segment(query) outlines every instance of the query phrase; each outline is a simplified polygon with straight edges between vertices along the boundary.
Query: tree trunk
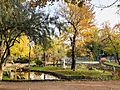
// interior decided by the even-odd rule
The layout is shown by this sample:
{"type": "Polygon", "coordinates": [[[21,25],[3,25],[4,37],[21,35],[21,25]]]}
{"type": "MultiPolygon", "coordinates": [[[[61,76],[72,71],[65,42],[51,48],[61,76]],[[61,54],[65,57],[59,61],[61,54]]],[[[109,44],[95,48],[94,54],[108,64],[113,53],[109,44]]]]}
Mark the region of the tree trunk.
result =
{"type": "Polygon", "coordinates": [[[29,64],[28,62],[29,69],[28,76],[28,80],[30,80],[30,68],[31,56],[31,46],[29,44],[29,58],[28,56],[29,60],[29,64]]]}
{"type": "Polygon", "coordinates": [[[46,60],[46,54],[44,50],[43,57],[43,65],[46,66],[46,62],[45,64],[46,60]]]}
{"type": "Polygon", "coordinates": [[[72,45],[72,61],[71,70],[75,71],[75,45],[72,45]]]}
{"type": "Polygon", "coordinates": [[[71,45],[72,43],[72,61],[71,70],[75,71],[75,67],[76,63],[75,58],[75,50],[76,38],[77,31],[75,27],[74,30],[74,35],[72,41],[71,45]]]}
{"type": "MultiPolygon", "coordinates": [[[[44,50],[43,57],[43,64],[44,68],[46,65],[46,62],[45,64],[46,60],[46,54],[44,50]]],[[[46,78],[45,73],[44,75],[44,81],[46,78]]]]}
{"type": "Polygon", "coordinates": [[[0,64],[0,80],[2,80],[3,75],[2,64],[0,64]]]}
{"type": "Polygon", "coordinates": [[[119,65],[120,65],[119,56],[119,55],[116,51],[116,60],[117,60],[119,65]]]}

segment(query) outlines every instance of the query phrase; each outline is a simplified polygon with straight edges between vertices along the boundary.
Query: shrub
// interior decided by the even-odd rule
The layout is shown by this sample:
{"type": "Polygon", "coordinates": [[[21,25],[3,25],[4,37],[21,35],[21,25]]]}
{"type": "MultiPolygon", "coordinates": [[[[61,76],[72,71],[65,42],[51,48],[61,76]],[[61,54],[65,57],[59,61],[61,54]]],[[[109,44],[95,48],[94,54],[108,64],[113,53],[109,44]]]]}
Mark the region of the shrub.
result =
{"type": "Polygon", "coordinates": [[[8,71],[4,71],[3,74],[3,76],[7,76],[10,77],[10,72],[8,71]]]}
{"type": "Polygon", "coordinates": [[[29,63],[29,59],[25,57],[21,57],[21,58],[16,59],[18,60],[14,60],[14,63],[29,63]]]}
{"type": "Polygon", "coordinates": [[[3,76],[2,80],[10,80],[10,72],[9,71],[5,71],[3,72],[3,76]]]}
{"type": "Polygon", "coordinates": [[[42,66],[43,64],[42,60],[40,59],[36,59],[35,62],[37,66],[42,66]]]}

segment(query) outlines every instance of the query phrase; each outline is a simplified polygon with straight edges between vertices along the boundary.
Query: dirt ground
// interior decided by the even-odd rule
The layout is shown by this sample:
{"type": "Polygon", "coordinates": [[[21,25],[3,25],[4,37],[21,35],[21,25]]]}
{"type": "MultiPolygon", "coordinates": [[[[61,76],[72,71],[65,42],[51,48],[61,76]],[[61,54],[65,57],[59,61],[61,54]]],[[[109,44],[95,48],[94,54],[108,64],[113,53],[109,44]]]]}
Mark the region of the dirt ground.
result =
{"type": "Polygon", "coordinates": [[[40,82],[42,81],[30,82],[4,82],[6,81],[2,82],[1,80],[0,85],[0,90],[120,90],[120,81],[46,81],[40,82]]]}

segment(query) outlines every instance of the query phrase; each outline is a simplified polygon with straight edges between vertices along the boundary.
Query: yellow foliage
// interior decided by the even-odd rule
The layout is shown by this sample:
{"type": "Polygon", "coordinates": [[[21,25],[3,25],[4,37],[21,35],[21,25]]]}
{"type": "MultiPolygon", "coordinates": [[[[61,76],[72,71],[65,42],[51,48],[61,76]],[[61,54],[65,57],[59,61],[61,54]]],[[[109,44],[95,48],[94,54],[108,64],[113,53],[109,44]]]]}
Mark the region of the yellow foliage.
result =
{"type": "Polygon", "coordinates": [[[71,22],[72,24],[69,28],[69,33],[70,33],[72,34],[69,36],[73,36],[75,27],[77,31],[76,39],[77,43],[76,41],[76,45],[80,44],[83,45],[83,43],[88,42],[90,42],[92,38],[92,36],[93,36],[96,29],[95,25],[94,24],[94,14],[93,10],[90,5],[83,5],[82,7],[78,7],[78,5],[69,3],[68,6],[67,10],[66,8],[67,12],[65,13],[68,13],[67,20],[71,22]],[[73,25],[75,26],[72,26],[73,25]]]}
{"type": "Polygon", "coordinates": [[[94,23],[93,22],[94,16],[93,9],[90,8],[90,6],[85,5],[81,7],[79,7],[76,5],[72,4],[68,4],[68,7],[70,11],[69,14],[68,19],[70,19],[71,18],[76,26],[77,26],[78,29],[81,29],[82,26],[82,30],[85,29],[89,28],[92,26],[90,25],[94,23]]]}
{"type": "MultiPolygon", "coordinates": [[[[17,39],[17,40],[14,45],[15,46],[11,47],[10,52],[11,50],[11,56],[15,56],[14,55],[18,57],[21,56],[21,57],[25,57],[29,55],[29,48],[30,50],[29,44],[29,40],[27,36],[25,35],[23,35],[18,38],[17,39]]],[[[31,55],[33,55],[33,51],[31,48],[31,55]]]]}

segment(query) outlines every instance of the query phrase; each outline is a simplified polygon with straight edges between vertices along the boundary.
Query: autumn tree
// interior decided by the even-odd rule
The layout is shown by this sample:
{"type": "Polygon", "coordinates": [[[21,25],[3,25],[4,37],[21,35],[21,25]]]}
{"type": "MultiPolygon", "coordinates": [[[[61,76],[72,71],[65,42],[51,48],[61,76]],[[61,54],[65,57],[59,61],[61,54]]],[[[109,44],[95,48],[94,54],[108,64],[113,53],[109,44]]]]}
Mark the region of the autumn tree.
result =
{"type": "Polygon", "coordinates": [[[36,58],[36,59],[41,57],[42,53],[42,49],[41,45],[37,44],[35,46],[34,44],[33,50],[34,54],[34,58],[36,58]]]}
{"type": "Polygon", "coordinates": [[[113,54],[114,55],[116,60],[117,60],[118,64],[120,64],[119,58],[120,50],[120,41],[119,36],[120,38],[119,29],[119,25],[117,25],[113,28],[112,28],[107,24],[105,24],[103,30],[102,29],[102,33],[101,37],[103,38],[102,42],[104,43],[104,49],[108,54],[112,55],[113,54]]]}
{"type": "Polygon", "coordinates": [[[99,60],[100,55],[104,53],[101,52],[103,51],[103,47],[102,38],[100,38],[100,31],[102,31],[97,28],[96,27],[94,31],[93,29],[93,32],[89,41],[85,43],[85,47],[88,49],[88,53],[90,53],[92,58],[91,59],[95,60],[99,60]]]}
{"type": "MultiPolygon", "coordinates": [[[[18,58],[23,57],[28,57],[29,53],[29,42],[30,42],[28,38],[25,34],[21,34],[21,36],[17,38],[15,43],[13,44],[15,45],[10,48],[11,57],[20,57],[18,58]]],[[[32,55],[34,55],[33,50],[32,51],[32,55]]]]}
{"type": "Polygon", "coordinates": [[[65,6],[61,7],[61,10],[59,14],[65,19],[68,24],[68,28],[69,27],[66,33],[65,33],[68,37],[71,43],[72,56],[72,60],[71,69],[74,70],[75,70],[75,54],[76,42],[77,42],[83,38],[82,33],[85,29],[87,31],[91,30],[92,26],[93,28],[94,15],[93,10],[90,5],[84,5],[80,7],[79,8],[77,4],[67,4],[67,6],[65,6]]]}
{"type": "Polygon", "coordinates": [[[60,35],[59,37],[53,38],[52,42],[51,43],[51,48],[48,49],[49,60],[48,58],[48,60],[53,62],[54,65],[58,63],[61,59],[65,57],[66,55],[67,48],[62,38],[61,37],[60,35]]]}

